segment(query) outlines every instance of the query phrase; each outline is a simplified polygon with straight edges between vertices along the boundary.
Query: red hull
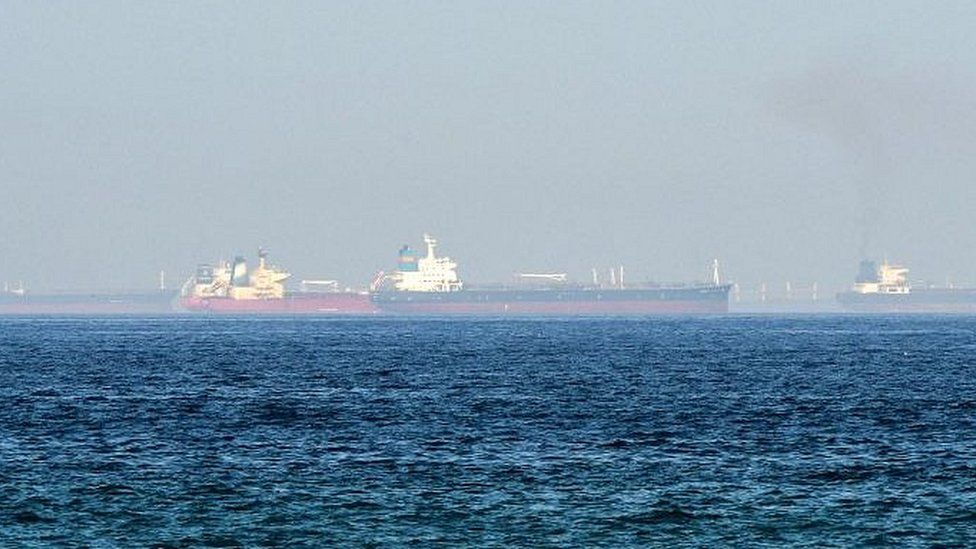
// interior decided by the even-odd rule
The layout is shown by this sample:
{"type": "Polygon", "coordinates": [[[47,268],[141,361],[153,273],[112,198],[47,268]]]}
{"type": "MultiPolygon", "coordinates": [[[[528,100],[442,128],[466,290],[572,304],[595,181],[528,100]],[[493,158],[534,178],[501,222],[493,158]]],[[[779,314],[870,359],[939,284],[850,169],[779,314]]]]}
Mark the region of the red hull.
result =
{"type": "Polygon", "coordinates": [[[686,301],[643,300],[631,301],[601,301],[593,300],[568,302],[550,301],[518,302],[459,302],[455,303],[435,302],[398,302],[394,304],[381,304],[385,312],[394,312],[399,314],[448,315],[542,315],[563,316],[598,315],[628,315],[633,316],[648,315],[721,314],[729,313],[728,301],[710,301],[706,300],[686,301]]]}
{"type": "Polygon", "coordinates": [[[198,312],[253,314],[325,314],[346,315],[375,314],[377,310],[367,294],[349,293],[337,293],[313,296],[289,297],[278,299],[237,300],[226,298],[209,298],[185,297],[180,299],[180,306],[186,310],[198,312]]]}

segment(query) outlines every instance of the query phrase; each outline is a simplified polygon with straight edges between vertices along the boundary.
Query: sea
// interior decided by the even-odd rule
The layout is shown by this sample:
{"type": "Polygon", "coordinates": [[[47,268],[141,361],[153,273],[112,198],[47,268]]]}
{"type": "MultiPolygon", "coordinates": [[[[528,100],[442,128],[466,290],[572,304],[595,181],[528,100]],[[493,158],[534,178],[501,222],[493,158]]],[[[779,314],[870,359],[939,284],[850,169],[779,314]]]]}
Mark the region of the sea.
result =
{"type": "Polygon", "coordinates": [[[734,316],[621,319],[379,319],[168,317],[0,318],[0,547],[725,547],[973,546],[976,542],[976,317],[964,316],[734,316]]]}

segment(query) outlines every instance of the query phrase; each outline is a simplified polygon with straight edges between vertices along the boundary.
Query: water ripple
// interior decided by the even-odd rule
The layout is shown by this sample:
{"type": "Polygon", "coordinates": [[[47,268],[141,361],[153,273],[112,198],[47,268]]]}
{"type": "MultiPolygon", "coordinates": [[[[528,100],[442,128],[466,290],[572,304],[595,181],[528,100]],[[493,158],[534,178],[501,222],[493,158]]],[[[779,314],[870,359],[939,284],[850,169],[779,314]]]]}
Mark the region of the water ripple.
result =
{"type": "Polygon", "coordinates": [[[632,320],[418,320],[240,319],[192,318],[9,318],[0,320],[0,533],[8,545],[44,547],[54,545],[171,547],[461,545],[497,546],[964,545],[976,538],[976,413],[976,368],[972,356],[976,320],[965,317],[733,317],[632,320]]]}

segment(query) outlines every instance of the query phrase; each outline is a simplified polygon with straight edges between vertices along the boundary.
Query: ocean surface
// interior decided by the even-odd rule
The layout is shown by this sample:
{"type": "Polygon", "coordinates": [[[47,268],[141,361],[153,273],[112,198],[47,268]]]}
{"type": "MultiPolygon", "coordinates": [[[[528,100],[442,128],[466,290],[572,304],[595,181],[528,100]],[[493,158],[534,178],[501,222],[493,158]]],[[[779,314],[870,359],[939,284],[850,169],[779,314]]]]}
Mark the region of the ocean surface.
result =
{"type": "Polygon", "coordinates": [[[524,547],[966,545],[976,543],[976,317],[729,316],[685,319],[504,320],[133,318],[5,318],[0,328],[0,546],[168,547],[471,546],[524,547]]]}

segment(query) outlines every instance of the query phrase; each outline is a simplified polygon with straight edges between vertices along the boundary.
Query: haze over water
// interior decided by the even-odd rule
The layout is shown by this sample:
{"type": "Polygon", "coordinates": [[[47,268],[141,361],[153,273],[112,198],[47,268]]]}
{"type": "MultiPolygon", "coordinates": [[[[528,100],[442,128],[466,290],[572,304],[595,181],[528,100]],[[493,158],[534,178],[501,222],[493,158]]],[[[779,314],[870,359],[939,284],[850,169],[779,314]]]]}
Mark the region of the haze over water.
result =
{"type": "Polygon", "coordinates": [[[504,281],[515,271],[564,271],[585,280],[591,267],[626,265],[631,280],[679,281],[704,277],[709,260],[719,257],[729,276],[743,284],[819,281],[826,294],[849,283],[861,254],[905,262],[920,279],[976,283],[973,276],[972,171],[976,48],[970,36],[975,7],[969,2],[827,2],[801,6],[769,3],[496,2],[216,3],[63,3],[7,2],[0,6],[0,195],[0,280],[24,280],[34,290],[152,288],[163,269],[174,283],[200,263],[267,246],[273,258],[303,278],[338,278],[348,285],[364,285],[376,270],[390,268],[397,246],[434,232],[471,281],[504,281]]]}
{"type": "MultiPolygon", "coordinates": [[[[29,291],[2,294],[7,311],[165,310],[174,294],[157,291],[120,297],[113,291],[155,288],[162,270],[172,290],[200,264],[268,248],[272,262],[297,275],[359,288],[393,265],[397,248],[432,233],[469,284],[510,281],[513,272],[568,273],[576,282],[624,265],[628,283],[705,280],[714,258],[737,287],[732,311],[830,311],[833,293],[849,284],[861,258],[888,259],[910,267],[912,283],[976,285],[973,272],[976,135],[976,5],[970,2],[535,2],[9,2],[0,3],[0,283],[24,281],[29,291]],[[33,295],[67,289],[91,290],[40,300],[33,295]]],[[[189,315],[0,316],[0,545],[24,547],[516,546],[520,547],[966,545],[976,538],[974,317],[970,316],[711,315],[643,318],[242,317],[189,315]]],[[[914,288],[907,304],[967,311],[970,293],[953,293],[947,304],[914,288]]],[[[304,294],[306,310],[346,312],[318,301],[346,297],[370,307],[379,294],[304,294]]],[[[257,302],[286,293],[268,284],[234,288],[257,302]]]]}

